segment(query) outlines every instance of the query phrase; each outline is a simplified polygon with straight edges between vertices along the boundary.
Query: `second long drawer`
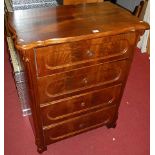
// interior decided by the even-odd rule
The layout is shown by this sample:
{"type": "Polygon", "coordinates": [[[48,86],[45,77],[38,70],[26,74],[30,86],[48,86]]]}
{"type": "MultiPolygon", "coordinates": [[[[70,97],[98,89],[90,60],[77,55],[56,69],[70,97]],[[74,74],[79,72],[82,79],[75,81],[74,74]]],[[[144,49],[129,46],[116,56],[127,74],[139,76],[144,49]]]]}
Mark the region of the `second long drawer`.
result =
{"type": "Polygon", "coordinates": [[[76,92],[82,93],[81,91],[89,89],[98,86],[110,83],[118,82],[122,82],[125,78],[127,74],[128,66],[128,60],[118,60],[120,61],[116,61],[105,63],[99,64],[74,70],[53,75],[40,78],[38,78],[38,90],[40,99],[40,103],[42,104],[66,97],[72,96],[74,92],[77,94],[76,92]]]}

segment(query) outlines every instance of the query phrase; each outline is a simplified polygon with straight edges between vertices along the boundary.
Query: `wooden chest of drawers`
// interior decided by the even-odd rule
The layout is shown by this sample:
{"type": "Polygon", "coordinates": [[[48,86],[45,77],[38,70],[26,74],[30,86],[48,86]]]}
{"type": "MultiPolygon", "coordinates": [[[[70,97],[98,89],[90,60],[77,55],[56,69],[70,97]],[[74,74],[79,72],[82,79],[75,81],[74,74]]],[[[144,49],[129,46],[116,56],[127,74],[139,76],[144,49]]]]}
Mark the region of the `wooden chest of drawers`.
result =
{"type": "Polygon", "coordinates": [[[14,41],[15,46],[19,53],[24,65],[28,81],[29,95],[31,101],[30,104],[32,115],[30,118],[34,132],[39,153],[47,149],[47,145],[71,136],[105,125],[109,128],[116,126],[116,121],[118,117],[118,111],[121,99],[133,57],[135,48],[140,36],[144,33],[144,30],[149,28],[148,24],[139,20],[128,12],[108,2],[104,2],[106,3],[71,6],[61,6],[54,8],[49,8],[18,11],[9,14],[8,25],[14,41]]]}

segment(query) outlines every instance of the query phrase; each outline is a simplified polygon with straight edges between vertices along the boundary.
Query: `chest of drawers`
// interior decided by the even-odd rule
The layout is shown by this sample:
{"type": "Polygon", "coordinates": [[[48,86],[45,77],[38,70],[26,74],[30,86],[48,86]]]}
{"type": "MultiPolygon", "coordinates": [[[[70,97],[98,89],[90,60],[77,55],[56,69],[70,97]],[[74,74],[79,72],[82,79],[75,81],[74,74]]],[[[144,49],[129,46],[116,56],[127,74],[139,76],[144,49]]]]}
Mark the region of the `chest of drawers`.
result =
{"type": "Polygon", "coordinates": [[[144,30],[149,28],[148,24],[139,20],[128,12],[108,2],[97,4],[92,4],[72,6],[62,6],[51,8],[45,8],[21,11],[16,11],[13,13],[9,13],[8,20],[8,26],[14,40],[14,44],[24,65],[25,72],[30,100],[30,105],[32,113],[30,120],[34,131],[36,143],[39,153],[47,149],[47,145],[80,133],[99,127],[106,125],[108,128],[116,126],[116,121],[118,117],[118,112],[121,99],[133,57],[135,48],[140,36],[144,33],[144,30]]]}

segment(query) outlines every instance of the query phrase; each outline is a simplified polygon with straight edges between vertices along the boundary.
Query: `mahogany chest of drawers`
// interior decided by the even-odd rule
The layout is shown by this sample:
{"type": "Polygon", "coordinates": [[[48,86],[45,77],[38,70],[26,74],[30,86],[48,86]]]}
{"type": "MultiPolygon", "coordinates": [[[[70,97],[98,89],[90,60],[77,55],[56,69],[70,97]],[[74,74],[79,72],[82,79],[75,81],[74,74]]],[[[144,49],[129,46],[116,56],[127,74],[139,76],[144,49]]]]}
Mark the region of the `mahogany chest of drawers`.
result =
{"type": "Polygon", "coordinates": [[[108,128],[116,126],[116,121],[118,117],[118,111],[121,99],[126,82],[133,57],[135,48],[141,34],[143,34],[145,29],[149,29],[149,25],[133,16],[125,10],[109,2],[103,3],[71,6],[73,5],[50,8],[46,8],[18,11],[9,14],[8,19],[8,24],[16,48],[24,65],[30,100],[30,105],[32,113],[30,120],[34,131],[36,143],[38,148],[38,152],[42,152],[47,149],[47,145],[80,133],[99,127],[106,125],[108,128]]]}

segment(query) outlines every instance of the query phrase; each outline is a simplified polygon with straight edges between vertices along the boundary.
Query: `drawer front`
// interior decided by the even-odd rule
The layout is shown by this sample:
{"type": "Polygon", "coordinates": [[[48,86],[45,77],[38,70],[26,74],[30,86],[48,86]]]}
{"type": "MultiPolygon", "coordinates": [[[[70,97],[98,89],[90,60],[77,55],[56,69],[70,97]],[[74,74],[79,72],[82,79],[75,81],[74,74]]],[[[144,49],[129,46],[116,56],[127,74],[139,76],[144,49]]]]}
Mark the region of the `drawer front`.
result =
{"type": "Polygon", "coordinates": [[[73,70],[68,72],[64,72],[62,73],[49,76],[46,77],[38,78],[38,90],[41,104],[42,103],[51,102],[51,101],[65,97],[67,97],[70,93],[70,95],[75,92],[79,92],[80,91],[98,86],[115,82],[119,82],[123,81],[126,76],[126,73],[128,69],[128,61],[126,60],[122,60],[122,61],[103,63],[105,64],[100,64],[83,68],[77,70],[73,70]]]}
{"type": "Polygon", "coordinates": [[[36,57],[36,61],[38,76],[43,76],[62,71],[69,68],[70,69],[81,67],[82,65],[84,66],[92,64],[96,61],[102,59],[114,58],[117,57],[122,58],[129,57],[129,53],[131,52],[131,43],[127,40],[134,34],[130,33],[132,34],[125,34],[114,36],[95,39],[83,41],[77,41],[79,42],[60,44],[41,48],[37,48],[35,53],[36,57]]]}
{"type": "Polygon", "coordinates": [[[115,107],[110,107],[112,108],[102,109],[101,109],[97,111],[90,113],[85,114],[80,116],[81,117],[76,117],[72,119],[66,120],[66,121],[55,124],[50,125],[52,126],[44,127],[45,143],[48,144],[52,143],[65,138],[81,133],[104,125],[110,123],[113,119],[116,111],[115,107]]]}
{"type": "Polygon", "coordinates": [[[76,96],[71,97],[61,101],[52,102],[48,104],[42,106],[41,111],[43,123],[44,126],[50,125],[52,123],[56,123],[72,117],[78,116],[85,113],[89,111],[94,111],[94,110],[102,108],[106,106],[112,105],[117,102],[118,99],[120,94],[121,88],[121,84],[115,86],[106,88],[83,94],[76,96]]]}

